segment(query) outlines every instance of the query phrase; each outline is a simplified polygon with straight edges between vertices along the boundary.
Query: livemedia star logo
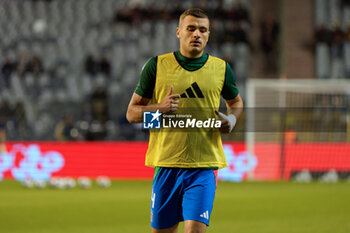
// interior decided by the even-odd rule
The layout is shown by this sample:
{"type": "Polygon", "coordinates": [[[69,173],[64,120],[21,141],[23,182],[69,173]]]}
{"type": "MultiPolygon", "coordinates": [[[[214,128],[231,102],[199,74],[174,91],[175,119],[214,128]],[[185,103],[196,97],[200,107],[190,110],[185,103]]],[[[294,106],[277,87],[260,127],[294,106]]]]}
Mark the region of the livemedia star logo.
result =
{"type": "Polygon", "coordinates": [[[143,112],[143,129],[150,129],[173,128],[177,128],[181,129],[192,128],[215,128],[217,129],[221,127],[221,121],[214,118],[209,118],[205,120],[200,120],[192,117],[192,115],[174,114],[164,114],[162,118],[162,113],[160,113],[158,109],[156,112],[143,112]]]}
{"type": "Polygon", "coordinates": [[[159,112],[159,110],[155,111],[157,112],[143,112],[143,128],[146,129],[160,129],[161,127],[161,117],[162,113],[159,112]]]}

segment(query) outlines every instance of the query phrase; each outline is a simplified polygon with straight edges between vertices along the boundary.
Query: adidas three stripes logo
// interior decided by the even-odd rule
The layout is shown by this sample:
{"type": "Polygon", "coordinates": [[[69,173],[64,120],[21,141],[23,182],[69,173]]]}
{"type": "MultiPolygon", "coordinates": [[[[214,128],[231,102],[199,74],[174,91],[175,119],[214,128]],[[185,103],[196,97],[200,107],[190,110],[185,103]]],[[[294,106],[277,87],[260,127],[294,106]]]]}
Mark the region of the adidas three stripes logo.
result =
{"type": "Polygon", "coordinates": [[[197,83],[198,82],[195,82],[191,84],[191,87],[187,88],[183,94],[181,94],[181,98],[204,98],[204,96],[202,92],[197,83]]]}
{"type": "Polygon", "coordinates": [[[209,219],[209,215],[208,210],[206,211],[199,216],[202,217],[206,219],[209,219]]]}

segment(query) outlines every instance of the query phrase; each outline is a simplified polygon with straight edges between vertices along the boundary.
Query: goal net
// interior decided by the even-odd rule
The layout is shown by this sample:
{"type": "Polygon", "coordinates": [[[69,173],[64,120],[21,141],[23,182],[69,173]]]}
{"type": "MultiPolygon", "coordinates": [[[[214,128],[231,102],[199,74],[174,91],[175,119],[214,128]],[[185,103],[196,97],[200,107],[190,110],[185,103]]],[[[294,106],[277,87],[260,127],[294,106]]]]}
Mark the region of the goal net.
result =
{"type": "Polygon", "coordinates": [[[346,80],[280,80],[250,79],[247,84],[247,92],[245,104],[246,128],[246,147],[251,157],[258,161],[258,166],[248,174],[248,179],[255,180],[269,180],[292,179],[303,173],[314,179],[322,179],[330,173],[340,178],[348,178],[350,169],[350,82],[346,80]]]}

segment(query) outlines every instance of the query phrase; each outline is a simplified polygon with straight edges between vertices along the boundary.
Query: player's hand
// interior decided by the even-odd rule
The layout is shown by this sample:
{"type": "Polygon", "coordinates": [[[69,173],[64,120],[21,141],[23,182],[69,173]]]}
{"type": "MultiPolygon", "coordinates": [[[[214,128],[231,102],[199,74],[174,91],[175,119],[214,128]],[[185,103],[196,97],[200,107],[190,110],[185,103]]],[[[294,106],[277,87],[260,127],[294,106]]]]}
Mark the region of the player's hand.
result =
{"type": "Polygon", "coordinates": [[[166,97],[164,98],[160,104],[160,110],[164,113],[173,112],[177,110],[178,109],[179,99],[181,98],[180,94],[172,94],[173,92],[173,86],[171,86],[170,90],[166,97]]]}
{"type": "Polygon", "coordinates": [[[232,114],[226,115],[220,112],[216,111],[215,110],[215,114],[218,115],[221,120],[221,125],[220,132],[225,133],[230,133],[234,127],[236,123],[237,119],[236,119],[235,115],[232,114]]]}

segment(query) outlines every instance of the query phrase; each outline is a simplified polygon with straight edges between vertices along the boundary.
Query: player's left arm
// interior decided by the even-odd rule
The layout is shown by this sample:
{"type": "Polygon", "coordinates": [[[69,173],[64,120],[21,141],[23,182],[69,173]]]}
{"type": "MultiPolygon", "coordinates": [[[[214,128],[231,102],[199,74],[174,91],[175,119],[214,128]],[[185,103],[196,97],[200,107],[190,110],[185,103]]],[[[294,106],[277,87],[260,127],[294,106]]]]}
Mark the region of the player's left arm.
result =
{"type": "Polygon", "coordinates": [[[217,112],[217,113],[221,119],[221,126],[220,131],[223,133],[230,133],[233,129],[236,124],[237,120],[240,116],[243,110],[243,102],[241,96],[238,94],[234,99],[226,100],[225,100],[227,108],[227,115],[223,114],[224,113],[217,112]]]}
{"type": "Polygon", "coordinates": [[[239,118],[243,110],[243,102],[236,85],[234,74],[229,64],[227,62],[226,64],[225,80],[224,83],[223,88],[221,93],[225,100],[227,108],[227,115],[223,114],[224,113],[216,112],[216,113],[220,118],[222,122],[220,130],[223,133],[230,133],[234,127],[238,118],[239,118]]]}

